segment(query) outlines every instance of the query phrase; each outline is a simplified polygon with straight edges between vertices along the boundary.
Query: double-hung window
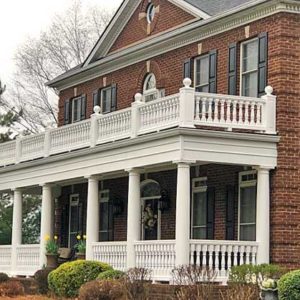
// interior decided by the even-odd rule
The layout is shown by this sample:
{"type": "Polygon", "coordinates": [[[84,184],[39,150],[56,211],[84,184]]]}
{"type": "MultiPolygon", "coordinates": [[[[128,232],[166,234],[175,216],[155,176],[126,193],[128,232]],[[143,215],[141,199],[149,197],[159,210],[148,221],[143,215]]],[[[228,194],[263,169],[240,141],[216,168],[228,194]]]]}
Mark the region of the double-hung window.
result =
{"type": "Polygon", "coordinates": [[[99,215],[100,219],[100,228],[99,237],[100,241],[104,242],[105,241],[112,241],[113,239],[113,207],[111,204],[110,199],[110,195],[109,190],[102,190],[104,191],[100,191],[100,211],[99,215]]]}
{"type": "Polygon", "coordinates": [[[94,91],[93,94],[93,107],[97,106],[96,105],[101,107],[101,111],[103,115],[104,114],[112,112],[116,110],[117,108],[117,88],[115,84],[111,84],[113,85],[94,91]]]}
{"type": "Polygon", "coordinates": [[[86,117],[86,97],[85,95],[81,95],[65,101],[64,106],[64,123],[67,124],[78,122],[85,119],[86,117]]]}
{"type": "Polygon", "coordinates": [[[194,62],[195,66],[195,76],[194,74],[195,82],[195,87],[196,91],[201,92],[209,92],[209,55],[206,55],[196,58],[194,62]]]}
{"type": "Polygon", "coordinates": [[[77,122],[81,120],[81,108],[82,104],[81,97],[77,97],[72,100],[72,123],[73,123],[77,122]]]}
{"type": "Polygon", "coordinates": [[[256,241],[256,201],[257,179],[257,175],[256,171],[247,171],[239,173],[239,240],[246,241],[256,241]]]}

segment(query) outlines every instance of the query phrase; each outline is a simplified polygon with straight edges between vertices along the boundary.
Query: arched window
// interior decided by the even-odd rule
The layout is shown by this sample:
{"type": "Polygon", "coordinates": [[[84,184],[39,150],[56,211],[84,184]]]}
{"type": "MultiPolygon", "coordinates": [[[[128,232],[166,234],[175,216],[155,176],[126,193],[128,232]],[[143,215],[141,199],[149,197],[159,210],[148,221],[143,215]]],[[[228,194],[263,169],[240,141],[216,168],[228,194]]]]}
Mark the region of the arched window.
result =
{"type": "Polygon", "coordinates": [[[146,102],[154,100],[158,98],[158,91],[156,87],[156,78],[154,74],[153,73],[149,73],[146,77],[144,81],[143,92],[144,97],[144,101],[146,102]]]}
{"type": "Polygon", "coordinates": [[[154,4],[150,3],[147,8],[146,12],[147,16],[147,21],[150,25],[154,19],[155,15],[155,8],[154,4]]]}

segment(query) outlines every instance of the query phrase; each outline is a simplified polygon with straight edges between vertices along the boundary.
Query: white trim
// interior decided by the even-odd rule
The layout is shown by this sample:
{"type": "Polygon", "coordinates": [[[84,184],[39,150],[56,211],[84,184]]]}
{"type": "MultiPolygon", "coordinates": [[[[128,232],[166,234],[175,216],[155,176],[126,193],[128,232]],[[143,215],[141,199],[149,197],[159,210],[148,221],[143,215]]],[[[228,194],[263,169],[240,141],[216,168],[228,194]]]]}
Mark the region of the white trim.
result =
{"type": "MultiPolygon", "coordinates": [[[[241,226],[240,219],[240,213],[241,215],[240,208],[241,192],[241,188],[246,187],[250,187],[257,186],[257,178],[256,180],[242,181],[242,176],[246,175],[257,174],[257,171],[255,170],[252,170],[248,171],[244,171],[239,173],[239,177],[238,196],[238,234],[237,238],[239,242],[240,240],[240,224],[241,226]]],[[[253,225],[254,224],[256,225],[256,221],[255,223],[249,223],[249,225],[253,225]]],[[[245,223],[243,223],[243,225],[248,225],[245,223]]],[[[257,199],[256,200],[257,202],[257,199]]],[[[257,205],[256,206],[257,208],[257,205]]]]}
{"type": "Polygon", "coordinates": [[[194,63],[194,78],[192,80],[194,84],[194,87],[195,89],[200,88],[206,86],[208,86],[208,91],[206,92],[209,92],[209,79],[210,67],[210,63],[209,54],[202,54],[204,55],[200,55],[196,57],[195,56],[194,63]],[[199,60],[203,59],[207,58],[208,58],[208,69],[206,70],[208,74],[208,80],[207,84],[203,85],[197,85],[196,80],[196,76],[197,76],[196,72],[197,66],[197,61],[201,61],[199,60]]]}

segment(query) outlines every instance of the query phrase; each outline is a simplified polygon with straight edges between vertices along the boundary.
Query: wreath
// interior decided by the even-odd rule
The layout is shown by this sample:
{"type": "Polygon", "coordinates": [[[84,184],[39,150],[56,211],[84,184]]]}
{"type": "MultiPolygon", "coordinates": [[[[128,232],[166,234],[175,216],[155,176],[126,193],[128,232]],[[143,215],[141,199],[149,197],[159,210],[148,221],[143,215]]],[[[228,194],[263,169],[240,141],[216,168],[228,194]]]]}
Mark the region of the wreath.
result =
{"type": "Polygon", "coordinates": [[[145,229],[153,229],[155,226],[157,222],[157,215],[155,215],[151,206],[151,204],[147,204],[149,205],[146,205],[143,211],[142,222],[144,226],[145,229]]]}

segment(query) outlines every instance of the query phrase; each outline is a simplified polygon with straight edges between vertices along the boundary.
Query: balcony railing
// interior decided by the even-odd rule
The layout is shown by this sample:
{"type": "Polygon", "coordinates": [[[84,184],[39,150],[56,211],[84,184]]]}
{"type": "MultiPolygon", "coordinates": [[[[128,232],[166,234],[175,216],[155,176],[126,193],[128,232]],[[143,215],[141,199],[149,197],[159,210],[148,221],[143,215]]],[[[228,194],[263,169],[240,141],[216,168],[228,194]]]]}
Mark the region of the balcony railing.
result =
{"type": "Polygon", "coordinates": [[[276,97],[272,95],[272,87],[266,87],[266,95],[260,98],[224,95],[205,93],[196,93],[194,89],[190,87],[191,79],[184,79],[184,87],[180,89],[180,93],[162,98],[146,103],[142,101],[142,95],[136,94],[135,101],[130,108],[125,109],[104,115],[100,114],[100,107],[94,107],[95,113],[87,120],[54,129],[49,129],[40,134],[18,138],[14,141],[0,144],[0,166],[6,166],[58,154],[95,146],[106,143],[124,139],[134,138],[145,134],[175,127],[187,128],[204,127],[222,128],[229,131],[234,129],[243,130],[250,130],[261,133],[270,134],[276,134],[276,97]]]}

